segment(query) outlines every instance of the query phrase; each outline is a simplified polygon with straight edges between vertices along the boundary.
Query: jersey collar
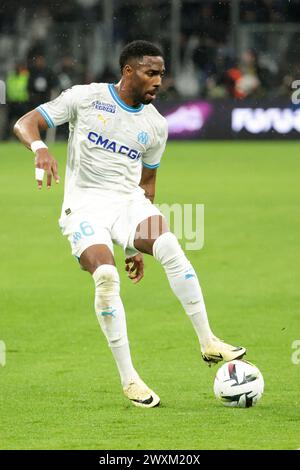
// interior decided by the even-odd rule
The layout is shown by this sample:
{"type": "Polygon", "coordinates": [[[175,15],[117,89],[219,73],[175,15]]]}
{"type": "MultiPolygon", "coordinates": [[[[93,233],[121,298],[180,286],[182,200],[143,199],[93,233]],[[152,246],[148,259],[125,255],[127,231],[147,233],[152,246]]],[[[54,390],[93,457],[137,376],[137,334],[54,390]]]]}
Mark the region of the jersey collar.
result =
{"type": "Polygon", "coordinates": [[[111,95],[114,100],[120,107],[126,111],[133,113],[135,113],[140,111],[143,109],[144,105],[142,104],[138,107],[133,107],[126,104],[119,96],[113,84],[108,84],[108,87],[111,95]]]}

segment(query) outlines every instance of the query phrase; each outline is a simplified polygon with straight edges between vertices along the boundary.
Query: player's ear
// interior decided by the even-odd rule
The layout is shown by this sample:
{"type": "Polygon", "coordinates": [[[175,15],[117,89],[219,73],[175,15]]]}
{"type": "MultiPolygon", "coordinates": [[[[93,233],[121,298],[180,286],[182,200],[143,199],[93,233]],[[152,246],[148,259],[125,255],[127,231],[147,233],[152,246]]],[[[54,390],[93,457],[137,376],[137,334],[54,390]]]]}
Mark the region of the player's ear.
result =
{"type": "Polygon", "coordinates": [[[133,71],[133,70],[132,66],[128,64],[126,64],[123,68],[123,75],[126,76],[131,75],[133,71]]]}

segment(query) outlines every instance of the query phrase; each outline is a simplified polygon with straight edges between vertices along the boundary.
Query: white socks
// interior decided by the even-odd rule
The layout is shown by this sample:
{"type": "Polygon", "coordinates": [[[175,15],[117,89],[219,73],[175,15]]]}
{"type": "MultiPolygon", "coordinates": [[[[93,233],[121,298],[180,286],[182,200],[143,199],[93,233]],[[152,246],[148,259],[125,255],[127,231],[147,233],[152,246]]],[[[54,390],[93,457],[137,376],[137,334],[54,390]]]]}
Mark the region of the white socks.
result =
{"type": "Polygon", "coordinates": [[[130,353],[127,334],[126,321],[124,309],[120,296],[120,286],[119,275],[115,266],[109,265],[100,265],[93,274],[95,285],[95,311],[101,328],[107,339],[119,371],[123,388],[127,386],[131,380],[139,376],[133,366],[130,353]]]}
{"type": "MultiPolygon", "coordinates": [[[[119,276],[116,267],[111,265],[100,265],[93,274],[96,289],[95,294],[95,310],[100,325],[107,339],[119,371],[123,388],[128,386],[131,381],[139,377],[133,366],[129,348],[124,308],[120,296],[120,285],[119,276]]],[[[201,347],[205,347],[213,336],[208,321],[204,300],[197,276],[193,268],[187,259],[174,234],[167,232],[158,237],[153,246],[153,256],[161,263],[165,270],[171,287],[174,293],[180,301],[191,321],[197,334],[201,347]]]]}
{"type": "Polygon", "coordinates": [[[170,231],[159,236],[153,244],[153,256],[161,263],[165,270],[171,287],[174,293],[180,301],[184,309],[191,320],[198,337],[201,346],[204,347],[213,335],[209,325],[204,300],[197,276],[191,264],[186,257],[175,236],[170,231]]]}

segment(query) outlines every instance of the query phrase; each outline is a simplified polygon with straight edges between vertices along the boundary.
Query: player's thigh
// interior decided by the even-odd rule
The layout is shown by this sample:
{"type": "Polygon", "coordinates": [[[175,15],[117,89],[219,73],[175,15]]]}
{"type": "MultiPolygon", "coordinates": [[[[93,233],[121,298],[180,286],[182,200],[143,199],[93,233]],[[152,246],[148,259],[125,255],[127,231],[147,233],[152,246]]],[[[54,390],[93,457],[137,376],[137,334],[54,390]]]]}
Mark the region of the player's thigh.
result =
{"type": "Polygon", "coordinates": [[[84,211],[78,211],[66,216],[60,218],[59,223],[62,232],[69,240],[71,247],[72,253],[80,263],[83,269],[93,272],[100,264],[114,264],[113,249],[113,244],[111,239],[110,232],[104,224],[100,223],[98,215],[92,212],[88,212],[83,210],[84,211]]]}
{"type": "Polygon", "coordinates": [[[106,264],[115,265],[114,258],[112,252],[108,246],[104,244],[98,244],[87,247],[82,253],[79,260],[81,266],[85,270],[93,274],[96,269],[101,265],[106,264]]]}
{"type": "Polygon", "coordinates": [[[153,239],[153,244],[156,238],[162,233],[168,230],[167,224],[164,217],[156,206],[143,196],[142,196],[125,206],[123,212],[114,225],[111,231],[113,240],[125,250],[126,255],[131,256],[138,251],[144,252],[152,254],[151,243],[146,241],[153,239]],[[140,240],[138,244],[136,244],[136,240],[140,240]]]}
{"type": "Polygon", "coordinates": [[[153,255],[153,245],[155,241],[158,237],[164,233],[169,231],[168,225],[165,219],[162,215],[154,215],[147,218],[138,224],[135,235],[134,240],[134,247],[140,252],[149,254],[153,255]]]}

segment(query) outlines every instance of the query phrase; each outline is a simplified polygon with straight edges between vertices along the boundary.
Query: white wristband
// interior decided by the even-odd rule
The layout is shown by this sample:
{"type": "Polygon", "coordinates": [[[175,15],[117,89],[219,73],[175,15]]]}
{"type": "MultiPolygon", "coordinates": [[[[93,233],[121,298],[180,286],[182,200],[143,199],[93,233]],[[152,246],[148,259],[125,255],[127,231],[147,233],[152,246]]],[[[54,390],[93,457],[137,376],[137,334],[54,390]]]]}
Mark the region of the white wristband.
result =
{"type": "Polygon", "coordinates": [[[32,152],[36,153],[36,151],[40,149],[45,148],[47,149],[48,148],[46,144],[42,141],[41,140],[37,140],[31,143],[31,148],[32,152]]]}
{"type": "Polygon", "coordinates": [[[35,168],[35,179],[39,181],[43,181],[43,177],[44,177],[45,170],[40,168],[35,168]]]}

